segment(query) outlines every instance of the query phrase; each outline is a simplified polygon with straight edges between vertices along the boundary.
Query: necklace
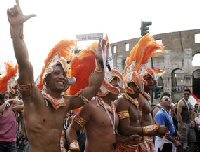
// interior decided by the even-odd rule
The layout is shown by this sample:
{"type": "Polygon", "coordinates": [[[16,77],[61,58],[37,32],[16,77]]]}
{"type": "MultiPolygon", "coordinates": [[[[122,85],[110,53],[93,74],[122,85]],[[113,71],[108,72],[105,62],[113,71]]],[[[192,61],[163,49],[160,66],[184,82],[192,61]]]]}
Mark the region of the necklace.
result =
{"type": "Polygon", "coordinates": [[[42,91],[42,94],[46,102],[46,106],[48,106],[49,101],[56,110],[61,107],[64,106],[66,106],[66,104],[64,100],[64,96],[62,94],[62,97],[58,99],[54,98],[50,95],[44,91],[42,91]]]}
{"type": "Polygon", "coordinates": [[[134,99],[126,93],[123,93],[124,97],[132,104],[136,106],[138,108],[139,108],[139,104],[137,100],[138,99],[134,99]]]}
{"type": "Polygon", "coordinates": [[[116,120],[116,109],[113,103],[111,103],[111,106],[106,103],[100,98],[96,97],[98,107],[99,105],[103,107],[103,108],[106,112],[110,120],[113,130],[113,134],[116,134],[116,130],[115,126],[116,120]],[[112,119],[112,115],[111,117],[112,114],[114,119],[112,119]]]}

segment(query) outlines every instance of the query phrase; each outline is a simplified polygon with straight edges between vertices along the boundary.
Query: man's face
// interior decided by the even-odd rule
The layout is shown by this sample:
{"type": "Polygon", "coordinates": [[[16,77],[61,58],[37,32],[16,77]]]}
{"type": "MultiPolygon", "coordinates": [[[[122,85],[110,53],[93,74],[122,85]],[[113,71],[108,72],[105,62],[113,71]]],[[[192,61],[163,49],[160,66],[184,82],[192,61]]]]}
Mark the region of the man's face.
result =
{"type": "Polygon", "coordinates": [[[161,100],[161,103],[162,107],[163,107],[168,110],[172,109],[171,108],[171,101],[170,97],[166,96],[163,96],[161,100]]]}
{"type": "Polygon", "coordinates": [[[189,99],[190,93],[189,91],[184,91],[184,99],[187,101],[189,99]]]}
{"type": "Polygon", "coordinates": [[[134,91],[134,95],[137,96],[139,96],[140,91],[138,86],[137,86],[135,82],[131,82],[127,84],[129,85],[128,86],[134,91]]]}
{"type": "Polygon", "coordinates": [[[50,75],[49,84],[48,82],[48,87],[52,88],[50,89],[56,91],[61,92],[65,91],[69,86],[68,85],[68,78],[67,80],[65,72],[61,66],[62,65],[57,65],[53,68],[53,72],[50,75]]]}
{"type": "Polygon", "coordinates": [[[110,82],[111,85],[115,87],[119,87],[119,78],[115,77],[113,77],[113,78],[110,82]]]}
{"type": "MultiPolygon", "coordinates": [[[[120,90],[119,81],[120,81],[118,77],[113,77],[113,78],[110,82],[110,84],[116,88],[119,88],[120,90]]],[[[115,94],[110,92],[109,94],[111,94],[109,96],[111,100],[116,100],[118,96],[118,94],[115,94]]]]}
{"type": "Polygon", "coordinates": [[[155,89],[154,88],[156,84],[156,82],[150,74],[148,74],[143,77],[144,79],[144,87],[148,89],[149,90],[155,89]]]}

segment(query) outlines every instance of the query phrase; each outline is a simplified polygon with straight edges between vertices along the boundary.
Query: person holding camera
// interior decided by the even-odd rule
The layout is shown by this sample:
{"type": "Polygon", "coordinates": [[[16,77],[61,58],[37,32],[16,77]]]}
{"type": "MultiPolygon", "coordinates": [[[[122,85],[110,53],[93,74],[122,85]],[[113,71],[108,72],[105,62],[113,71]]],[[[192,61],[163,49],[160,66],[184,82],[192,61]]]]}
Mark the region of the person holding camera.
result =
{"type": "Polygon", "coordinates": [[[19,105],[23,105],[23,103],[21,100],[15,99],[10,99],[9,100],[10,96],[9,92],[3,92],[5,93],[1,94],[0,115],[0,151],[3,152],[17,152],[17,144],[16,146],[17,136],[18,124],[16,119],[16,115],[15,114],[14,109],[17,110],[19,105]]]}

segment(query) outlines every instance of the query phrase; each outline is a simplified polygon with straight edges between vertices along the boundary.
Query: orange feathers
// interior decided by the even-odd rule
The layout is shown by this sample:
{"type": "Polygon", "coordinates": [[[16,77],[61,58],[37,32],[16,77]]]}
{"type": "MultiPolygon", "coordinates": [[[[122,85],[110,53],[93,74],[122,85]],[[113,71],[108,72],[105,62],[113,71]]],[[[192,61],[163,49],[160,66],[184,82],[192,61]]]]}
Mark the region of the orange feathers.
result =
{"type": "Polygon", "coordinates": [[[47,59],[45,61],[45,67],[43,67],[40,77],[40,81],[38,85],[38,88],[41,90],[43,87],[43,76],[45,73],[45,69],[48,68],[48,67],[52,60],[56,55],[59,55],[59,57],[62,57],[66,59],[66,61],[70,61],[71,60],[73,56],[73,52],[76,47],[76,41],[72,40],[63,40],[61,41],[56,45],[54,47],[49,53],[47,59]]]}
{"type": "Polygon", "coordinates": [[[13,77],[17,76],[18,68],[17,64],[15,67],[13,66],[9,63],[5,63],[6,71],[7,72],[6,75],[0,78],[0,93],[2,93],[6,91],[7,91],[7,86],[8,88],[7,84],[8,86],[8,81],[13,77]]]}
{"type": "Polygon", "coordinates": [[[146,34],[148,35],[143,36],[131,51],[129,57],[127,57],[126,62],[126,68],[131,65],[134,60],[136,65],[136,69],[138,72],[142,65],[147,63],[151,57],[155,57],[160,55],[163,51],[164,50],[164,46],[157,43],[152,36],[149,35],[151,34],[146,34]]]}

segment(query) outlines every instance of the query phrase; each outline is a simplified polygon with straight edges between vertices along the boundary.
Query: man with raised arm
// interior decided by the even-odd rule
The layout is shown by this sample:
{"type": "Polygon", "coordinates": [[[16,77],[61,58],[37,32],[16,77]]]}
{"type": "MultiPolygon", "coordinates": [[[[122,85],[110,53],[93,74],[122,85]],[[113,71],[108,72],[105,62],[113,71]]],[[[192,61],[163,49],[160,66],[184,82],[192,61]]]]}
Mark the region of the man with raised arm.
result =
{"type": "Polygon", "coordinates": [[[70,146],[70,150],[73,152],[75,151],[79,151],[78,143],[77,138],[76,132],[80,130],[85,129],[86,136],[85,151],[88,152],[111,152],[115,151],[116,141],[117,143],[116,132],[116,128],[118,120],[118,118],[115,111],[115,106],[113,102],[117,99],[118,95],[121,91],[121,87],[119,85],[121,81],[122,83],[122,75],[116,70],[112,69],[111,71],[107,71],[102,86],[99,91],[98,96],[95,97],[94,101],[90,102],[85,106],[81,109],[80,113],[73,119],[73,121],[68,130],[68,137],[70,142],[71,142],[70,146]]]}
{"type": "Polygon", "coordinates": [[[88,86],[84,89],[76,96],[63,96],[64,92],[70,86],[69,80],[66,76],[66,62],[61,56],[58,52],[50,61],[46,66],[43,75],[44,86],[42,93],[34,83],[33,76],[33,68],[30,62],[28,53],[23,37],[23,26],[24,22],[36,15],[24,15],[21,10],[18,0],[16,0],[16,5],[12,8],[8,9],[7,13],[8,15],[8,20],[10,24],[10,32],[19,69],[19,73],[18,86],[24,102],[24,112],[25,124],[28,136],[30,143],[30,152],[60,152],[60,142],[61,132],[63,128],[65,115],[70,110],[81,106],[93,97],[98,91],[101,85],[104,78],[104,72],[101,52],[104,46],[105,41],[101,41],[101,42],[96,52],[96,59],[97,63],[96,65],[96,69],[90,76],[88,82],[88,86]]]}

